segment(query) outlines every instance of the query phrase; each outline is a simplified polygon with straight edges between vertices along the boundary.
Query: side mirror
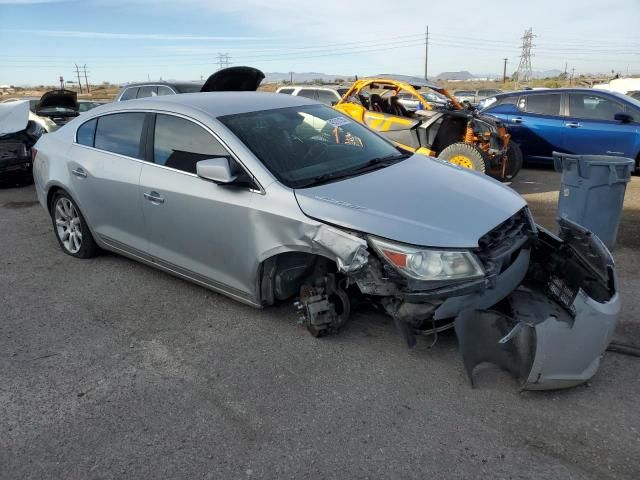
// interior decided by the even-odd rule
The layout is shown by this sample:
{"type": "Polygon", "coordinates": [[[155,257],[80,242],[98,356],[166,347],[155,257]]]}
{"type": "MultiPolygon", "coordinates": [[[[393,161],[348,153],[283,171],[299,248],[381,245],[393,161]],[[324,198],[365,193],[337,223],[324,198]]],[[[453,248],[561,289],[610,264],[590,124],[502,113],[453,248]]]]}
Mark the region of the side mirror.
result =
{"type": "Polygon", "coordinates": [[[229,184],[233,182],[237,179],[237,176],[232,173],[230,162],[228,157],[218,157],[199,161],[196,165],[196,172],[199,177],[212,181],[219,184],[229,184]]]}
{"type": "Polygon", "coordinates": [[[626,113],[616,113],[614,116],[614,120],[624,123],[629,123],[633,121],[633,117],[630,115],[626,113]]]}

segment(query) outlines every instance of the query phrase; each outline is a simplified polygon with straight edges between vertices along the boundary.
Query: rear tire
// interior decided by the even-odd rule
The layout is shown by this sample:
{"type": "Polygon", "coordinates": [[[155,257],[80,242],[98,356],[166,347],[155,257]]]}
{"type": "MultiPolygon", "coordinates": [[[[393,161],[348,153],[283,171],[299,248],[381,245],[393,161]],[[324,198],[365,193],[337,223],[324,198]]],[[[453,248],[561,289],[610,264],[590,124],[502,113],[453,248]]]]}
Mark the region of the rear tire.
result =
{"type": "Polygon", "coordinates": [[[60,246],[64,252],[71,256],[84,259],[94,257],[99,249],[79,209],[72,198],[65,191],[58,191],[54,195],[51,201],[50,208],[50,213],[56,238],[60,246]]]}
{"type": "Polygon", "coordinates": [[[504,179],[509,181],[514,179],[521,169],[523,165],[523,154],[521,149],[518,144],[517,144],[512,141],[510,141],[507,148],[506,159],[507,157],[507,166],[504,179]]]}
{"type": "Polygon", "coordinates": [[[484,173],[486,172],[486,165],[485,156],[481,150],[472,145],[464,143],[455,143],[443,149],[437,157],[441,159],[464,168],[475,170],[484,173]]]}

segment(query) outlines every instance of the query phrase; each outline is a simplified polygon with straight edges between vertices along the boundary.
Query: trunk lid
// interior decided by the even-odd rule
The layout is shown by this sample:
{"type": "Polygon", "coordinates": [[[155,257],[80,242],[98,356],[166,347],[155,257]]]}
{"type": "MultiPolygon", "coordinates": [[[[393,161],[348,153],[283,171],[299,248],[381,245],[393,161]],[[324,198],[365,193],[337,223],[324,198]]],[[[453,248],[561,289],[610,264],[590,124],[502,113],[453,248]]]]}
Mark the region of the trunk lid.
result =
{"type": "Polygon", "coordinates": [[[201,88],[201,92],[236,91],[256,91],[265,76],[263,72],[252,67],[241,66],[237,66],[220,70],[216,72],[209,77],[201,88]]]}

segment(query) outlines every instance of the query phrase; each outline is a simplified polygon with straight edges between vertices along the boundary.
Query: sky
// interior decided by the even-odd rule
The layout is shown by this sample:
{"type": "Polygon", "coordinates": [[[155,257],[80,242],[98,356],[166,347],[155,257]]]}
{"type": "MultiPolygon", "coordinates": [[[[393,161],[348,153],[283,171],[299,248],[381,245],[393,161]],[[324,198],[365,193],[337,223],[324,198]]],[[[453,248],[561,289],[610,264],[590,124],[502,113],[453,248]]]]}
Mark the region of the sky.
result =
{"type": "Polygon", "coordinates": [[[424,0],[327,0],[310,2],[286,0],[0,0],[0,84],[27,85],[56,84],[60,75],[71,81],[75,76],[75,64],[86,66],[92,83],[166,79],[195,80],[206,77],[218,69],[218,54],[226,52],[232,65],[251,65],[267,72],[319,72],[349,76],[388,73],[424,75],[425,31],[429,27],[429,76],[444,71],[467,70],[475,74],[501,75],[504,58],[508,59],[508,73],[517,70],[524,30],[531,27],[534,33],[532,65],[534,71],[574,69],[576,73],[640,73],[640,0],[537,0],[533,1],[499,0],[458,0],[454,3],[424,0]]]}

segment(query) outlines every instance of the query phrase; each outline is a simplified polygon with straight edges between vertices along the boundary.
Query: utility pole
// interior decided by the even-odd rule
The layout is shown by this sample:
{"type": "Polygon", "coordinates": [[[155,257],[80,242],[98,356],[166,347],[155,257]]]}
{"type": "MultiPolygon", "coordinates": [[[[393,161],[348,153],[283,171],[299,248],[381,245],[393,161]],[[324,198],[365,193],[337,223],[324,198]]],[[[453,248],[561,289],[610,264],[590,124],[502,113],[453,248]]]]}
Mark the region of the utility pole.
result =
{"type": "Polygon", "coordinates": [[[88,76],[87,67],[85,63],[83,67],[84,73],[85,84],[87,92],[88,93],[90,93],[90,88],[88,82],[88,76]]]}
{"type": "Polygon", "coordinates": [[[506,82],[507,75],[506,74],[507,70],[507,66],[508,58],[504,58],[503,76],[503,84],[507,83],[506,82]]]}
{"type": "Polygon", "coordinates": [[[427,24],[426,28],[425,39],[425,58],[424,75],[424,79],[428,81],[428,56],[429,36],[429,28],[427,24]]]}
{"type": "Polygon", "coordinates": [[[79,93],[83,93],[82,88],[81,78],[80,75],[80,70],[77,64],[75,64],[77,79],[78,79],[78,83],[79,93]]]}
{"type": "Polygon", "coordinates": [[[572,67],[572,71],[570,79],[570,85],[572,85],[574,84],[575,68],[576,67],[572,67]]]}
{"type": "Polygon", "coordinates": [[[522,38],[523,41],[522,46],[522,52],[520,57],[520,61],[517,73],[516,88],[521,81],[525,83],[529,82],[532,78],[531,51],[533,45],[532,41],[535,36],[532,32],[532,28],[528,28],[525,32],[522,38]]]}
{"type": "Polygon", "coordinates": [[[63,76],[59,76],[60,86],[61,89],[64,89],[64,80],[63,76]]]}
{"type": "Polygon", "coordinates": [[[295,72],[291,71],[290,72],[290,84],[293,84],[293,73],[295,72]]]}

